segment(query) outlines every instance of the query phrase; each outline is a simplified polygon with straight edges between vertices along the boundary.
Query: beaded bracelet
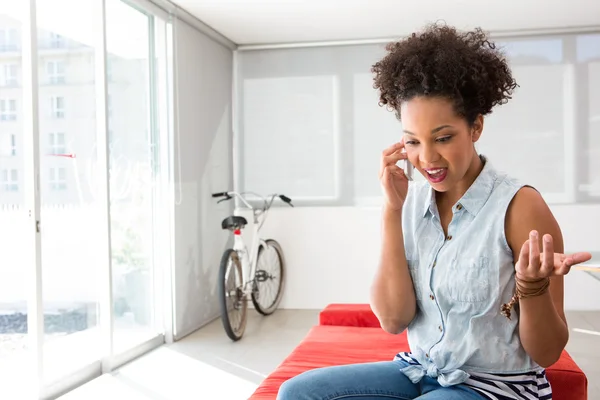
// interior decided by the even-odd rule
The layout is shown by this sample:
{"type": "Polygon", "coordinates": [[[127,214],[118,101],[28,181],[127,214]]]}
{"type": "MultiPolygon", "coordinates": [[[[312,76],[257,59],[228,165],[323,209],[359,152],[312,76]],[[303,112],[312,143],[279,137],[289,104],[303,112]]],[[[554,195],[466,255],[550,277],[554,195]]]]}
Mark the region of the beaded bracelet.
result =
{"type": "Polygon", "coordinates": [[[516,287],[515,292],[511,299],[509,303],[506,303],[501,306],[501,314],[510,320],[511,316],[511,308],[521,299],[539,296],[543,294],[547,291],[550,284],[550,278],[545,278],[535,281],[527,282],[530,283],[538,283],[544,281],[543,285],[538,288],[532,289],[526,287],[521,284],[519,279],[516,279],[516,287]]]}

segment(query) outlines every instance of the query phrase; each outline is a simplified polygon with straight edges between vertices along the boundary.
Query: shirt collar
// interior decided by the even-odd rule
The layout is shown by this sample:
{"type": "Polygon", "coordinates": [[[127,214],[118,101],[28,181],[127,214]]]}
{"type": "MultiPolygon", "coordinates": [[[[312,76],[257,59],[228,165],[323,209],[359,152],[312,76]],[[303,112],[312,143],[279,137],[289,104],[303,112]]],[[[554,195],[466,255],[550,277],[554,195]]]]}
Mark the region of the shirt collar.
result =
{"type": "MultiPolygon", "coordinates": [[[[453,207],[453,213],[459,206],[474,216],[476,216],[490,196],[497,178],[497,173],[489,161],[484,155],[479,155],[484,164],[483,169],[473,183],[457,203],[453,207]]],[[[428,190],[423,211],[423,218],[430,212],[433,214],[435,207],[435,193],[431,185],[428,185],[428,190]]]]}

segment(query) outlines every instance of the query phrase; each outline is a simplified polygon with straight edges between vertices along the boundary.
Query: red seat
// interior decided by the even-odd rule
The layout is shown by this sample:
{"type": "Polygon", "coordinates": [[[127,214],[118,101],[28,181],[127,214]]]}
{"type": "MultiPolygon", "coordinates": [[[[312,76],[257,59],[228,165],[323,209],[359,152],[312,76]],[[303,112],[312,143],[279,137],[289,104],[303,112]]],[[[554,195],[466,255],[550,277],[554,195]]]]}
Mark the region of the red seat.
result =
{"type": "MultiPolygon", "coordinates": [[[[304,339],[280,365],[259,386],[250,398],[252,400],[275,400],[280,386],[285,380],[311,369],[335,365],[390,360],[400,351],[408,351],[409,349],[405,333],[398,335],[391,335],[381,329],[377,320],[367,304],[334,304],[325,308],[320,314],[320,325],[313,327],[304,339]]],[[[559,361],[547,370],[547,376],[553,388],[553,400],[587,400],[587,378],[565,350],[559,361]]]]}

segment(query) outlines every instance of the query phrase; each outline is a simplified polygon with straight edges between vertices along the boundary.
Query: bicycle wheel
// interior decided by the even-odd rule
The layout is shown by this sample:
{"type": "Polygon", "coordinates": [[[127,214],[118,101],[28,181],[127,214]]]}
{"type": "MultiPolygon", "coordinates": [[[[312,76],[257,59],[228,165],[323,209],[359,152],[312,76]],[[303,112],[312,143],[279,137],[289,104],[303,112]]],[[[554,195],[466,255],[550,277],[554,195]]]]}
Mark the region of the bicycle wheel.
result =
{"type": "Polygon", "coordinates": [[[245,331],[247,316],[247,307],[248,305],[243,292],[243,278],[241,264],[237,253],[232,249],[227,249],[222,256],[219,273],[219,296],[221,311],[221,317],[224,328],[229,338],[234,341],[241,339],[245,331]]]}
{"type": "Polygon", "coordinates": [[[258,252],[256,272],[254,279],[253,291],[251,295],[254,306],[259,313],[263,315],[270,315],[276,310],[281,300],[284,286],[285,270],[285,264],[283,254],[281,247],[275,240],[270,239],[266,241],[266,246],[261,246],[258,252]]]}

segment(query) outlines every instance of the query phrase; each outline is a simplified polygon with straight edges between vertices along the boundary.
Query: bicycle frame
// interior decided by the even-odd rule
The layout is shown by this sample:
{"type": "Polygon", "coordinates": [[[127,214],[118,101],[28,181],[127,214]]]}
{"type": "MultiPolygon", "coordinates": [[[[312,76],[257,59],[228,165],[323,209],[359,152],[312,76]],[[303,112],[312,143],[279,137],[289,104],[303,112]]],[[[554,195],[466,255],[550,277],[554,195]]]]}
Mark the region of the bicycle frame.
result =
{"type": "Polygon", "coordinates": [[[256,271],[259,250],[262,246],[266,246],[266,241],[260,237],[260,231],[276,195],[276,194],[270,196],[270,202],[255,193],[247,192],[257,196],[264,201],[264,207],[259,209],[255,208],[243,197],[243,193],[233,192],[228,192],[228,195],[234,196],[240,199],[248,209],[252,210],[253,216],[253,234],[251,246],[248,248],[241,234],[241,230],[234,232],[234,243],[233,248],[240,257],[240,261],[242,265],[243,287],[244,293],[248,293],[253,289],[246,287],[253,281],[256,271]]]}

